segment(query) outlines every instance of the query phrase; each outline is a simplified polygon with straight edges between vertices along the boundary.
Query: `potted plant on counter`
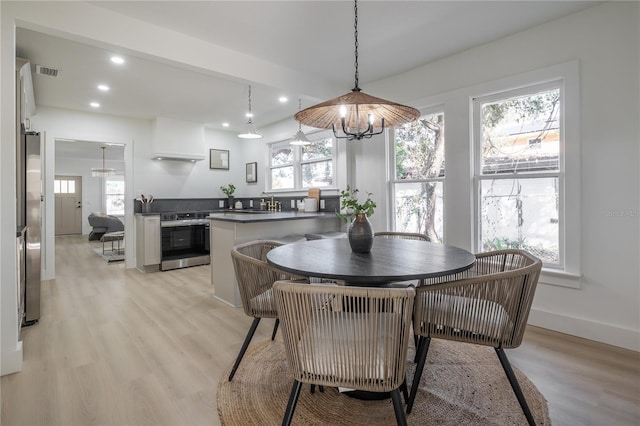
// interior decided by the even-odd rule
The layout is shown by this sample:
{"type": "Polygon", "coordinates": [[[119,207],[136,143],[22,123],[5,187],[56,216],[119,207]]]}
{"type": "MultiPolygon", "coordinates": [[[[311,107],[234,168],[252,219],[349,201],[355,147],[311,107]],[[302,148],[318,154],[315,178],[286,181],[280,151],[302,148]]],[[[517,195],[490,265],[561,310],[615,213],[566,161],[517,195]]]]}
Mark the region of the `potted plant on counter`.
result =
{"type": "MultiPolygon", "coordinates": [[[[370,252],[373,242],[373,230],[368,218],[373,214],[377,204],[371,199],[372,193],[367,193],[367,199],[362,203],[359,202],[358,197],[359,190],[348,187],[340,192],[341,204],[341,210],[353,218],[349,225],[348,232],[348,239],[353,252],[366,253],[370,252]]],[[[346,224],[348,221],[348,217],[339,212],[337,214],[346,224]]]]}
{"type": "Polygon", "coordinates": [[[220,190],[228,197],[228,208],[232,210],[234,203],[234,199],[233,195],[235,191],[236,187],[232,184],[228,184],[227,186],[220,186],[220,190]]]}

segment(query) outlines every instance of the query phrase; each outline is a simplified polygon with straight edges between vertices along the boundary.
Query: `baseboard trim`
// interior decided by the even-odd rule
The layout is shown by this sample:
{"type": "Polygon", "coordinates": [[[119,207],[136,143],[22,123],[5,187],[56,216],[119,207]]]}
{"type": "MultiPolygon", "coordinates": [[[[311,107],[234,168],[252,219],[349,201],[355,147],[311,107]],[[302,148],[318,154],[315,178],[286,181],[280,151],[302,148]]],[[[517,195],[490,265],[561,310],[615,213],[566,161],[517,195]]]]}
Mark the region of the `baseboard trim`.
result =
{"type": "Polygon", "coordinates": [[[640,331],[624,328],[617,326],[595,322],[589,320],[577,318],[537,309],[532,308],[530,314],[528,323],[535,326],[611,345],[631,350],[640,352],[640,331]]]}
{"type": "Polygon", "coordinates": [[[21,371],[23,363],[23,346],[22,341],[18,341],[15,350],[9,351],[3,351],[1,357],[0,375],[3,376],[9,374],[15,373],[21,371]]]}
{"type": "Polygon", "coordinates": [[[242,307],[242,305],[234,305],[231,303],[221,298],[214,295],[213,297],[217,300],[228,306],[235,308],[242,307]]]}

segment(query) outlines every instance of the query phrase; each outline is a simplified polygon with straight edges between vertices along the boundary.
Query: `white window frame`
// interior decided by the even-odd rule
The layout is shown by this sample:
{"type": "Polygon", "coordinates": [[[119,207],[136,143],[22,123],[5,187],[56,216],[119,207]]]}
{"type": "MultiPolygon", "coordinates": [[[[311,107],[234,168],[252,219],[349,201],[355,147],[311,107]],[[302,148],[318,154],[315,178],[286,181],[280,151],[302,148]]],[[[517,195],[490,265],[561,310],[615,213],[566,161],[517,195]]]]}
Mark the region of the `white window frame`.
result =
{"type": "Polygon", "coordinates": [[[268,174],[267,178],[268,186],[268,191],[273,193],[294,192],[308,191],[308,188],[302,186],[302,165],[330,160],[332,164],[333,178],[333,185],[328,187],[321,187],[322,190],[333,189],[337,187],[337,141],[331,132],[327,131],[322,131],[311,134],[306,134],[311,143],[329,138],[333,139],[332,150],[332,156],[308,160],[302,160],[302,146],[294,145],[290,145],[291,139],[276,142],[269,144],[268,157],[268,174]],[[288,166],[293,166],[294,176],[294,188],[274,189],[272,185],[272,170],[288,166]],[[293,151],[293,162],[274,166],[271,162],[273,157],[273,150],[281,147],[290,147],[293,151]]]}
{"type": "Polygon", "coordinates": [[[76,194],[75,181],[76,177],[69,177],[59,176],[54,179],[54,194],[76,194]],[[68,186],[70,181],[74,183],[73,191],[69,191],[68,186]],[[58,187],[60,191],[56,191],[56,187],[58,187]],[[64,181],[64,186],[63,184],[64,181]]]}
{"type": "Polygon", "coordinates": [[[473,228],[474,232],[472,246],[475,251],[479,251],[479,203],[479,182],[475,175],[479,170],[479,140],[476,131],[478,120],[474,115],[473,100],[482,96],[486,100],[490,94],[502,93],[501,98],[505,98],[504,93],[521,88],[529,88],[551,82],[556,82],[560,85],[561,99],[560,115],[561,119],[560,172],[559,184],[560,188],[560,225],[559,232],[562,267],[558,268],[543,267],[540,283],[555,285],[573,288],[580,288],[581,267],[581,237],[580,132],[580,98],[579,65],[578,61],[572,61],[511,77],[474,88],[474,94],[469,97],[470,118],[472,116],[472,132],[471,151],[474,167],[471,176],[473,180],[473,228]]]}
{"type": "MultiPolygon", "coordinates": [[[[446,123],[445,129],[446,185],[444,189],[444,208],[446,212],[444,231],[444,242],[478,252],[476,233],[479,229],[476,201],[477,185],[474,181],[474,156],[475,152],[473,130],[473,99],[520,88],[555,81],[561,81],[564,95],[560,113],[564,118],[564,132],[561,161],[563,181],[564,214],[563,241],[564,269],[543,268],[539,283],[577,289],[581,287],[581,255],[582,239],[581,211],[580,94],[580,61],[573,60],[489,81],[482,82],[418,99],[412,102],[424,113],[429,113],[431,107],[443,105],[446,123]]],[[[386,181],[391,189],[390,178],[393,174],[393,152],[392,141],[386,144],[388,167],[386,181]]],[[[390,218],[395,214],[391,209],[392,204],[390,197],[387,201],[387,215],[389,226],[393,226],[390,218]]]]}
{"type": "MultiPolygon", "coordinates": [[[[396,161],[395,138],[395,128],[390,129],[389,137],[389,177],[389,190],[390,198],[389,202],[390,208],[389,214],[391,229],[396,230],[396,207],[395,202],[396,198],[395,189],[397,184],[421,183],[426,182],[442,182],[443,188],[443,198],[446,198],[446,178],[447,174],[446,141],[446,134],[447,120],[444,105],[438,105],[427,108],[421,109],[421,113],[420,118],[429,115],[440,113],[444,115],[445,125],[445,175],[440,177],[425,179],[408,180],[402,179],[397,179],[396,174],[396,161]]],[[[441,236],[443,241],[446,241],[446,203],[443,203],[443,231],[441,236]]]]}
{"type": "Polygon", "coordinates": [[[561,79],[553,81],[495,93],[487,96],[477,97],[473,99],[473,112],[474,170],[475,218],[476,222],[475,245],[480,248],[481,233],[480,228],[481,202],[480,185],[482,181],[510,179],[510,180],[525,179],[558,178],[559,204],[558,214],[559,218],[558,241],[558,264],[543,263],[545,267],[557,270],[564,270],[565,260],[565,211],[564,142],[564,117],[559,110],[559,167],[557,171],[534,172],[519,172],[492,174],[482,174],[482,149],[481,118],[480,114],[482,104],[497,102],[514,98],[557,89],[559,93],[560,111],[564,104],[565,96],[561,79]]]}
{"type": "Polygon", "coordinates": [[[102,200],[104,208],[106,214],[118,217],[124,216],[124,212],[121,214],[116,214],[108,212],[108,204],[107,199],[109,195],[122,195],[124,200],[126,196],[126,184],[124,176],[118,175],[108,176],[103,179],[103,189],[104,199],[102,200]],[[109,180],[114,181],[120,181],[123,183],[125,190],[120,194],[111,194],[107,193],[107,184],[109,180]]]}

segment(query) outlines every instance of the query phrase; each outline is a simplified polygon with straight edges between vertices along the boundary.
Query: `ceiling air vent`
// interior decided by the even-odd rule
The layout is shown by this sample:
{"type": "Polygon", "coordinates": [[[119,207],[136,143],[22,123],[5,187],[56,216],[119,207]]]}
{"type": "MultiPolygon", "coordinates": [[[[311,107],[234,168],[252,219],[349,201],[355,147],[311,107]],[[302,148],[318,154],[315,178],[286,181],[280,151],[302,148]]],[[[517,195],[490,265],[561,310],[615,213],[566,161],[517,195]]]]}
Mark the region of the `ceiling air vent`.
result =
{"type": "Polygon", "coordinates": [[[36,65],[35,67],[36,71],[36,74],[48,76],[53,77],[57,77],[61,71],[61,70],[44,66],[40,65],[36,65]]]}

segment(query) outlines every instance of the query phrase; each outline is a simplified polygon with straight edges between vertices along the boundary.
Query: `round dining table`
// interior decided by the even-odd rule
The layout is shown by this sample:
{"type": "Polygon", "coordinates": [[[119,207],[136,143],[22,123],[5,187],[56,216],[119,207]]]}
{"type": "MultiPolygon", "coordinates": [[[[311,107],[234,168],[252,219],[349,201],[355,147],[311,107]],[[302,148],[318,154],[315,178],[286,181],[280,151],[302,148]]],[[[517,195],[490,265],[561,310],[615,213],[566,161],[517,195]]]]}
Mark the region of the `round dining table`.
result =
{"type": "MultiPolygon", "coordinates": [[[[457,247],[424,241],[395,238],[375,238],[370,253],[353,253],[347,238],[337,239],[320,239],[287,244],[271,249],[266,256],[268,263],[282,270],[299,275],[320,278],[343,281],[345,285],[362,286],[385,286],[393,282],[411,281],[442,276],[464,271],[472,267],[476,257],[468,251],[457,247]]],[[[370,392],[350,389],[341,391],[346,395],[357,399],[372,400],[387,399],[390,393],[370,392]]]]}
{"type": "Polygon", "coordinates": [[[416,280],[453,274],[471,268],[475,261],[475,256],[468,251],[457,247],[430,242],[396,238],[375,238],[370,253],[359,253],[353,252],[346,237],[338,239],[321,239],[282,245],[267,252],[267,262],[282,270],[299,275],[345,281],[346,285],[367,286],[380,286],[391,282],[416,280]]]}

